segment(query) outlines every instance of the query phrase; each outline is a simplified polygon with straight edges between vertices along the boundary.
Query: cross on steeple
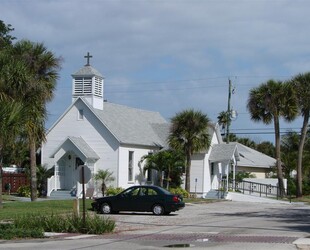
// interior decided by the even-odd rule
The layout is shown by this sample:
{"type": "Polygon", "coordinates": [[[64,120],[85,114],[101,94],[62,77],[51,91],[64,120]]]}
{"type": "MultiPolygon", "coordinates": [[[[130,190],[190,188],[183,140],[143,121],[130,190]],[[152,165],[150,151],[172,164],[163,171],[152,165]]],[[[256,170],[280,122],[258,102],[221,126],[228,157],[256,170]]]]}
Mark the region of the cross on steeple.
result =
{"type": "Polygon", "coordinates": [[[86,56],[83,57],[86,58],[87,58],[87,64],[84,66],[90,66],[89,60],[91,60],[89,59],[93,57],[89,54],[89,53],[88,51],[86,56]]]}

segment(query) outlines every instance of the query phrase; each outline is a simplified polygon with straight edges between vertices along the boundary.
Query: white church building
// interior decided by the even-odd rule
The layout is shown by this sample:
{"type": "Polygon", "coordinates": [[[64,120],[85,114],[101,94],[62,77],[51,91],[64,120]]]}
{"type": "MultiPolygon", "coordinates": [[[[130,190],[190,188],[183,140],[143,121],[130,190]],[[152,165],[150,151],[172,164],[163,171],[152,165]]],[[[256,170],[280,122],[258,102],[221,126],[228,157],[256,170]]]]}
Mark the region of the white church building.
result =
{"type": "MultiPolygon", "coordinates": [[[[53,170],[54,175],[48,180],[47,194],[49,197],[54,190],[74,190],[76,196],[81,196],[80,171],[80,166],[87,166],[92,176],[102,169],[107,169],[112,172],[115,179],[111,186],[126,188],[139,183],[145,179],[142,173],[143,164],[138,166],[142,156],[155,152],[168,147],[166,140],[168,136],[170,124],[157,112],[148,111],[116,104],[104,101],[104,76],[89,64],[89,53],[86,65],[72,75],[72,103],[47,132],[46,140],[41,149],[41,162],[43,166],[53,170]]],[[[219,182],[231,172],[235,173],[240,157],[237,144],[229,144],[223,143],[218,126],[210,124],[209,131],[211,142],[210,148],[205,152],[193,155],[191,174],[191,192],[204,197],[211,190],[219,187],[219,182]]],[[[91,177],[85,188],[94,189],[94,196],[99,195],[100,187],[91,177]]],[[[269,163],[267,168],[271,167],[269,163]]]]}

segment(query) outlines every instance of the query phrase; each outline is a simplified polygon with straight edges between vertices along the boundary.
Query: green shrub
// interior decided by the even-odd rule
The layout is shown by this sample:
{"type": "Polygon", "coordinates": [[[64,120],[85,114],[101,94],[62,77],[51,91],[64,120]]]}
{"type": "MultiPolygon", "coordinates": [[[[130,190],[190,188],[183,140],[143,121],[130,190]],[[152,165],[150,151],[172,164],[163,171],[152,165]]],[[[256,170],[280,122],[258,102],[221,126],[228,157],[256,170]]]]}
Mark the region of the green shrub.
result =
{"type": "Polygon", "coordinates": [[[4,224],[0,224],[0,238],[2,239],[9,240],[19,238],[43,238],[44,236],[44,232],[42,228],[21,228],[17,227],[14,223],[6,223],[4,224]]]}
{"type": "Polygon", "coordinates": [[[17,218],[14,222],[15,228],[26,229],[41,229],[46,232],[56,232],[79,233],[96,234],[100,234],[113,231],[115,227],[115,221],[108,218],[97,215],[93,216],[87,213],[85,217],[85,226],[82,215],[70,214],[64,216],[52,214],[53,215],[35,215],[31,216],[31,220],[29,220],[29,215],[25,216],[21,216],[17,218]]]}
{"type": "Polygon", "coordinates": [[[17,190],[17,192],[18,196],[25,197],[31,197],[31,190],[30,186],[20,186],[17,190]]]}
{"type": "Polygon", "coordinates": [[[170,188],[169,191],[174,194],[180,195],[184,198],[188,198],[189,197],[189,193],[185,190],[179,187],[177,188],[170,188]]]}
{"type": "MultiPolygon", "coordinates": [[[[20,186],[17,190],[17,195],[21,197],[31,197],[31,187],[29,186],[20,186]]],[[[37,195],[38,197],[39,193],[37,190],[37,195]]]]}
{"type": "Polygon", "coordinates": [[[113,188],[115,187],[110,186],[110,188],[109,186],[106,193],[108,197],[109,196],[116,195],[124,190],[123,188],[119,187],[113,188]]]}

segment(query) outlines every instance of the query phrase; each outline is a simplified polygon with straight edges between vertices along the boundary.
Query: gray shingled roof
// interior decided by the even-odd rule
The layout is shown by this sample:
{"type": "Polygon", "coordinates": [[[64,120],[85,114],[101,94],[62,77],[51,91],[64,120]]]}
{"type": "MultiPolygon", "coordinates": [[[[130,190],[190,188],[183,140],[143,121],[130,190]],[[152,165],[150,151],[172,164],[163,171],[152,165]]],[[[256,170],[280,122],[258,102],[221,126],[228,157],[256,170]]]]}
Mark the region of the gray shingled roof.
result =
{"type": "Polygon", "coordinates": [[[83,138],[79,137],[73,137],[71,136],[67,138],[81,151],[81,152],[86,158],[91,159],[98,159],[100,158],[92,148],[87,144],[83,138]]]}
{"type": "Polygon", "coordinates": [[[236,142],[232,142],[229,144],[236,145],[237,145],[240,156],[240,161],[238,161],[238,166],[249,167],[269,168],[274,167],[276,163],[276,159],[273,158],[267,155],[248,147],[242,144],[236,142]]]}
{"type": "Polygon", "coordinates": [[[228,161],[232,159],[235,154],[236,159],[239,160],[239,156],[237,146],[232,144],[229,144],[223,143],[221,144],[216,144],[212,145],[212,148],[209,159],[211,162],[215,162],[228,161]]]}
{"type": "Polygon", "coordinates": [[[77,73],[72,74],[72,77],[83,76],[96,76],[94,75],[101,77],[103,77],[103,75],[97,70],[91,66],[89,65],[87,65],[85,66],[76,72],[77,73]]]}
{"type": "Polygon", "coordinates": [[[92,159],[96,160],[100,158],[92,148],[87,144],[83,138],[79,137],[73,137],[71,136],[67,138],[62,142],[51,155],[52,159],[55,155],[66,142],[69,141],[88,159],[92,159]]]}
{"type": "Polygon", "coordinates": [[[127,144],[141,145],[154,146],[156,145],[162,147],[166,146],[165,137],[166,129],[169,125],[163,117],[157,112],[152,112],[111,103],[105,102],[104,101],[103,110],[95,109],[89,106],[98,117],[109,130],[116,138],[120,143],[127,144]]]}

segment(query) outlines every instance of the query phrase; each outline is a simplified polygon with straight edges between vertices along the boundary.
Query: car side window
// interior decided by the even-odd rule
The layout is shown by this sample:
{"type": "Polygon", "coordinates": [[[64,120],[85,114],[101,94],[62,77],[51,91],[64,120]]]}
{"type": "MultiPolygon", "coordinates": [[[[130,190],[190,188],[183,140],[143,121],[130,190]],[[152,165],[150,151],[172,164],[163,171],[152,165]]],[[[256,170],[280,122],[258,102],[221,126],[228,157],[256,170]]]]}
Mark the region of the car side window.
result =
{"type": "Polygon", "coordinates": [[[151,188],[149,188],[148,191],[148,195],[157,195],[158,194],[157,191],[151,188]]]}
{"type": "Polygon", "coordinates": [[[131,195],[133,196],[137,196],[139,193],[139,188],[135,188],[137,189],[132,190],[131,195]]]}
{"type": "Polygon", "coordinates": [[[134,192],[136,189],[131,188],[133,189],[128,189],[127,191],[122,194],[127,197],[129,196],[132,196],[134,192]]]}
{"type": "Polygon", "coordinates": [[[140,188],[140,196],[148,195],[147,190],[147,189],[143,187],[144,188],[140,188]]]}

